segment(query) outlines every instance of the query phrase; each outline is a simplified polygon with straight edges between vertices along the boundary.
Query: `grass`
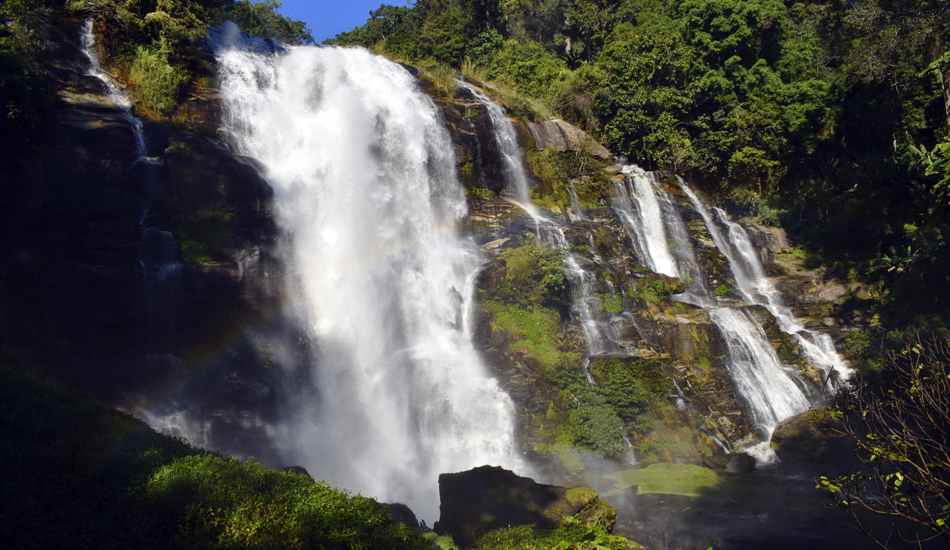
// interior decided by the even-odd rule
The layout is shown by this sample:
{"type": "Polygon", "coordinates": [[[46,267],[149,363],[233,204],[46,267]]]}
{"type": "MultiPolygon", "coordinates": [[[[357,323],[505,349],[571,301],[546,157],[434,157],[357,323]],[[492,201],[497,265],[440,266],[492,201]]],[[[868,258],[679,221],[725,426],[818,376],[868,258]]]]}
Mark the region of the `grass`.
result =
{"type": "Polygon", "coordinates": [[[510,345],[510,352],[523,354],[538,361],[546,375],[550,375],[567,363],[578,359],[575,354],[559,351],[558,333],[560,329],[560,316],[555,310],[538,305],[528,306],[508,304],[496,301],[485,300],[480,302],[481,308],[493,315],[495,325],[513,336],[517,340],[510,345]]]}
{"type": "Polygon", "coordinates": [[[437,95],[445,99],[451,100],[456,96],[457,92],[458,86],[455,80],[456,74],[455,70],[447,64],[434,62],[420,63],[420,69],[419,78],[431,84],[437,95]]]}
{"type": "Polygon", "coordinates": [[[616,489],[622,491],[634,486],[638,486],[638,494],[655,493],[680,495],[699,498],[703,492],[718,486],[720,482],[719,476],[712,470],[698,466],[685,464],[657,463],[642,469],[635,469],[620,471],[603,476],[615,482],[616,489]]]}

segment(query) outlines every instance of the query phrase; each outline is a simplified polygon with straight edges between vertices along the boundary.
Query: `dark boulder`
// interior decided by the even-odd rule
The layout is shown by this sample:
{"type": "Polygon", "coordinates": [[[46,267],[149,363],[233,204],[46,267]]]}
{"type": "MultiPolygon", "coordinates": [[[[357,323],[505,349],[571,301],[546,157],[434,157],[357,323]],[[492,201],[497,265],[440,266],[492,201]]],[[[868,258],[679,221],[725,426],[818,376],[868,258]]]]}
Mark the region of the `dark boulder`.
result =
{"type": "Polygon", "coordinates": [[[771,440],[771,446],[783,463],[833,464],[840,463],[842,457],[853,456],[851,440],[836,432],[835,427],[840,423],[832,417],[828,408],[818,408],[787,418],[779,423],[773,432],[771,440]]]}
{"type": "Polygon", "coordinates": [[[537,528],[548,529],[556,527],[565,516],[577,516],[584,522],[584,511],[593,505],[598,508],[597,516],[604,518],[601,508],[606,510],[607,515],[613,514],[610,519],[610,525],[617,512],[598,499],[595,491],[585,488],[570,488],[539,484],[530,478],[522,477],[500,467],[484,466],[463,472],[439,475],[441,507],[440,519],[433,528],[438,534],[449,534],[460,548],[470,547],[484,534],[494,529],[512,526],[533,525],[537,528]]]}

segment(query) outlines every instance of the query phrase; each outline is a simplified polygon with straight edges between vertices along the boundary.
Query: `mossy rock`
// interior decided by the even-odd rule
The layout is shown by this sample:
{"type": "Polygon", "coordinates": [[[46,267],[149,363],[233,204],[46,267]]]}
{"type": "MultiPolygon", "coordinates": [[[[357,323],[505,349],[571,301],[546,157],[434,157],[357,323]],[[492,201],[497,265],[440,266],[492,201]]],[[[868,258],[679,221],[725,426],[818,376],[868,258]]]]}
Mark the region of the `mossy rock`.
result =
{"type": "Polygon", "coordinates": [[[616,518],[616,511],[598,498],[593,490],[582,488],[569,489],[565,487],[539,484],[530,478],[522,477],[500,467],[483,466],[463,472],[440,474],[439,479],[441,505],[439,521],[434,525],[434,530],[441,535],[450,535],[457,545],[462,548],[471,547],[482,535],[499,528],[533,525],[540,529],[555,529],[565,516],[583,515],[578,520],[602,518],[606,514],[616,518]]]}
{"type": "Polygon", "coordinates": [[[771,447],[783,462],[796,463],[811,463],[815,464],[834,463],[839,460],[843,453],[852,454],[851,440],[834,430],[840,426],[840,420],[836,420],[830,413],[830,409],[824,407],[806,411],[800,414],[787,418],[778,424],[772,434],[771,447]]]}

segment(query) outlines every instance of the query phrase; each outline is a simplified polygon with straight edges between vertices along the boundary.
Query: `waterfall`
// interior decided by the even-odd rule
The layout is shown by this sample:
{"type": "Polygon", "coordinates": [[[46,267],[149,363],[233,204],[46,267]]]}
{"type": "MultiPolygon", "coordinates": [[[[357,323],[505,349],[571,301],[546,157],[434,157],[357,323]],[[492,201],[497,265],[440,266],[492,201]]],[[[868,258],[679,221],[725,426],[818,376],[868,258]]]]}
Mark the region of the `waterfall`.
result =
{"type": "Polygon", "coordinates": [[[636,166],[628,165],[622,171],[627,177],[618,185],[613,201],[614,209],[620,216],[625,226],[633,230],[636,244],[651,271],[672,277],[679,277],[679,272],[670,250],[663,213],[655,191],[652,177],[636,166]],[[634,221],[634,211],[640,222],[634,221]]]}
{"type": "MultiPolygon", "coordinates": [[[[760,462],[770,462],[776,459],[768,444],[769,437],[780,420],[805,411],[810,405],[808,398],[776,355],[759,323],[745,311],[723,307],[710,295],[706,280],[690,244],[691,240],[685,226],[670,197],[658,185],[653,175],[635,166],[626,166],[623,171],[626,176],[624,184],[617,186],[612,206],[619,219],[632,235],[650,270],[670,276],[688,275],[686,292],[675,298],[704,308],[722,335],[728,354],[726,365],[738,396],[747,404],[754,424],[765,442],[745,449],[760,462]]],[[[735,276],[741,288],[749,289],[748,295],[758,295],[752,289],[751,277],[743,272],[735,276]]],[[[726,242],[719,233],[713,239],[732,262],[732,248],[725,252],[726,242]]],[[[706,208],[681,182],[698,211],[706,208]]],[[[755,252],[746,238],[748,253],[754,258],[755,252]]]]}
{"type": "Polygon", "coordinates": [[[132,114],[133,103],[125,92],[103,70],[95,48],[95,39],[92,28],[92,19],[84,21],[80,38],[83,53],[89,61],[90,65],[86,74],[96,77],[102,82],[107,96],[117,106],[122,117],[128,122],[134,133],[136,158],[140,160],[145,159],[147,150],[142,122],[132,114]]]}
{"type": "Polygon", "coordinates": [[[488,112],[496,142],[504,163],[504,171],[509,188],[513,195],[512,200],[534,216],[535,212],[528,191],[529,187],[527,175],[521,160],[522,154],[517,138],[514,123],[505,115],[504,110],[481,90],[461,80],[456,80],[458,85],[470,91],[488,112]]]}
{"type": "Polygon", "coordinates": [[[438,517],[438,475],[491,463],[526,473],[515,444],[513,402],[486,373],[472,346],[468,318],[480,259],[475,244],[458,236],[456,225],[466,213],[465,195],[456,178],[452,144],[431,100],[421,93],[411,75],[399,65],[360,49],[297,47],[269,56],[241,47],[236,28],[229,24],[214,40],[226,117],[239,151],[260,161],[274,190],[278,221],[290,240],[283,258],[291,282],[288,291],[296,317],[309,334],[313,351],[311,392],[301,391],[305,403],[297,405],[284,442],[290,454],[314,475],[386,501],[404,502],[429,523],[438,517]]]}
{"type": "Polygon", "coordinates": [[[672,198],[658,186],[653,173],[649,173],[634,165],[627,165],[622,172],[625,176],[622,182],[616,184],[611,206],[618,218],[631,235],[633,242],[651,271],[673,277],[680,277],[687,286],[685,301],[698,305],[709,302],[708,289],[705,275],[701,270],[691,245],[691,237],[675,207],[672,198]]]}
{"type": "Polygon", "coordinates": [[[806,357],[812,364],[822,370],[827,379],[837,373],[837,380],[846,381],[853,372],[844,362],[836,351],[831,336],[805,330],[795,319],[792,313],[783,303],[780,295],[767,275],[746,231],[742,226],[729,220],[724,212],[718,208],[712,211],[703,203],[682,179],[678,178],[679,184],[703,219],[716,245],[729,261],[739,292],[748,303],[765,306],[776,319],[782,331],[793,336],[801,346],[806,357]],[[723,233],[721,226],[726,227],[727,233],[723,233]]]}
{"type": "Polygon", "coordinates": [[[589,356],[618,350],[617,346],[602,333],[601,324],[595,318],[596,313],[601,310],[601,301],[594,291],[597,283],[596,275],[583,269],[571,254],[569,245],[562,229],[555,223],[545,219],[539,219],[539,230],[546,240],[551,243],[563,253],[564,257],[565,272],[573,294],[572,313],[579,321],[587,342],[589,356]]]}

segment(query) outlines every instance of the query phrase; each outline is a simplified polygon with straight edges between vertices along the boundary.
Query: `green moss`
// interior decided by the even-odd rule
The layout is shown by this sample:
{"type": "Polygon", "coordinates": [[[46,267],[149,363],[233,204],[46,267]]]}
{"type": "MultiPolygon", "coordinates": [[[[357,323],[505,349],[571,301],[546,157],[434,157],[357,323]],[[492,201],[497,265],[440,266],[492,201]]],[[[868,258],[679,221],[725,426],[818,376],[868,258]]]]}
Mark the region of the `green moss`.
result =
{"type": "Polygon", "coordinates": [[[566,497],[569,503],[573,506],[585,506],[597,498],[598,495],[596,491],[587,487],[576,487],[567,490],[566,497]]]}
{"type": "Polygon", "coordinates": [[[601,310],[605,312],[617,314],[621,313],[623,310],[623,300],[621,295],[617,294],[598,294],[599,299],[600,297],[601,310]]]}
{"type": "Polygon", "coordinates": [[[466,190],[467,194],[484,199],[493,199],[495,196],[495,192],[491,190],[487,189],[479,188],[475,187],[471,187],[466,190]]]}
{"type": "Polygon", "coordinates": [[[640,494],[653,493],[673,494],[694,497],[700,497],[703,492],[716,487],[720,482],[719,476],[712,470],[698,466],[685,464],[656,463],[642,469],[636,469],[626,470],[605,475],[604,477],[613,481],[617,489],[623,490],[636,485],[640,494]]]}
{"type": "Polygon", "coordinates": [[[175,237],[181,248],[182,260],[191,263],[206,263],[224,258],[224,250],[231,234],[235,216],[231,213],[205,210],[181,220],[178,225],[178,233],[175,237]]]}
{"type": "Polygon", "coordinates": [[[635,294],[639,297],[647,301],[656,303],[668,300],[671,292],[661,279],[656,279],[649,283],[637,288],[635,294]]]}
{"type": "Polygon", "coordinates": [[[576,363],[580,359],[573,353],[562,352],[559,347],[560,315],[552,309],[537,305],[527,307],[515,304],[508,304],[496,301],[482,301],[478,304],[483,310],[492,314],[494,325],[512,335],[517,340],[510,345],[510,352],[520,353],[539,362],[545,375],[550,376],[568,364],[576,363]]]}
{"type": "Polygon", "coordinates": [[[732,290],[727,285],[723,284],[718,286],[718,287],[714,289],[714,293],[718,296],[722,296],[730,292],[732,290]]]}

